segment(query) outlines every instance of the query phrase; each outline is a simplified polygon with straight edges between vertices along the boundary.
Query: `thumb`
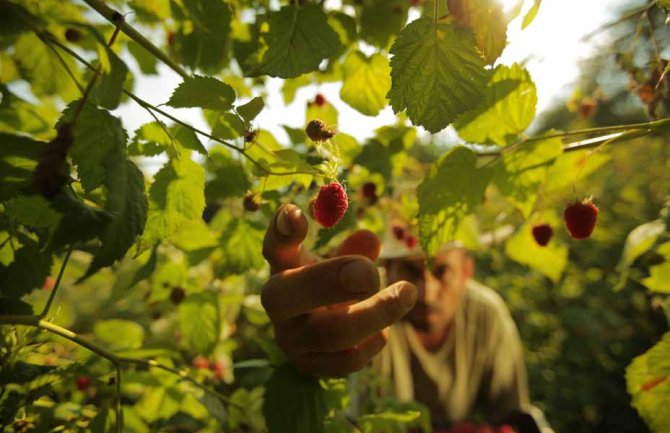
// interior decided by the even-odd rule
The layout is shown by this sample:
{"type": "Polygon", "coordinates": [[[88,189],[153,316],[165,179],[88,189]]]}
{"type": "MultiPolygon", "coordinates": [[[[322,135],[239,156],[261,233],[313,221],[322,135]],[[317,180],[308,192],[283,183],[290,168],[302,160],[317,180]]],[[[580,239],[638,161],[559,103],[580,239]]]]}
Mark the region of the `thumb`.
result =
{"type": "Polygon", "coordinates": [[[307,233],[307,220],[303,212],[296,206],[292,204],[285,204],[277,210],[266,232],[263,243],[263,255],[270,265],[272,274],[288,269],[296,268],[317,261],[317,258],[303,248],[303,242],[307,233]]]}

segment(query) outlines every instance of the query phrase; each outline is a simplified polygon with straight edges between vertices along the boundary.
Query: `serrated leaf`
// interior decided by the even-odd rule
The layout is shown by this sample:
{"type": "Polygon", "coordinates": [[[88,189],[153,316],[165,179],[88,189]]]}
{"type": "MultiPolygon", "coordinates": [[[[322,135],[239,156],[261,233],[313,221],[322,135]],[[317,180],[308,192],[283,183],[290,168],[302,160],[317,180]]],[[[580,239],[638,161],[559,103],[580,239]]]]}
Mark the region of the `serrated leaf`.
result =
{"type": "Polygon", "coordinates": [[[547,180],[545,186],[546,191],[557,191],[562,189],[571,188],[579,182],[584,180],[602,166],[609,161],[610,156],[601,152],[594,153],[588,150],[565,153],[558,157],[547,173],[547,180]]]}
{"type": "Polygon", "coordinates": [[[149,191],[149,211],[145,230],[139,242],[139,252],[151,247],[160,241],[167,238],[180,229],[184,222],[201,218],[205,203],[204,196],[204,171],[201,166],[193,162],[187,155],[183,155],[180,159],[174,158],[170,160],[159,170],[149,191]]]}
{"type": "Polygon", "coordinates": [[[339,114],[338,111],[332,103],[326,103],[320,106],[314,103],[308,103],[305,120],[305,125],[306,127],[311,120],[317,119],[321,120],[329,126],[337,127],[338,123],[338,118],[339,114]]]}
{"type": "Polygon", "coordinates": [[[424,17],[412,22],[402,31],[391,48],[392,86],[388,95],[395,114],[406,110],[409,117],[415,125],[420,125],[433,133],[440,131],[456,119],[458,115],[477,106],[483,96],[485,87],[491,73],[484,68],[485,62],[476,47],[474,37],[470,31],[454,24],[442,22],[434,24],[432,19],[424,17]]]}
{"type": "Polygon", "coordinates": [[[464,113],[454,122],[454,126],[461,138],[468,142],[484,144],[496,144],[502,146],[509,144],[519,134],[525,131],[535,116],[537,100],[536,87],[528,72],[521,66],[515,64],[510,67],[503,65],[497,67],[484,93],[484,97],[478,107],[464,113]]]}
{"type": "Polygon", "coordinates": [[[112,216],[107,212],[103,210],[89,206],[82,201],[69,188],[63,188],[51,201],[51,206],[63,215],[58,226],[49,241],[48,250],[55,251],[66,245],[70,245],[78,243],[84,243],[100,235],[103,231],[108,223],[112,220],[112,216]]]}
{"type": "Polygon", "coordinates": [[[209,356],[218,342],[221,329],[221,323],[218,300],[216,293],[212,292],[202,292],[187,297],[185,301],[180,304],[178,314],[179,322],[179,326],[187,347],[193,353],[205,356],[209,356]]]}
{"type": "Polygon", "coordinates": [[[14,298],[18,299],[36,289],[42,287],[45,279],[50,273],[52,262],[52,256],[50,252],[41,251],[35,242],[29,242],[15,252],[14,260],[8,267],[4,268],[0,267],[0,296],[10,298],[14,298]]]}
{"type": "Polygon", "coordinates": [[[343,66],[343,82],[340,94],[342,100],[363,114],[375,117],[386,105],[388,101],[386,97],[391,86],[391,69],[387,57],[377,53],[368,58],[359,51],[352,51],[345,60],[343,66]]]}
{"type": "Polygon", "coordinates": [[[128,147],[128,152],[130,155],[137,156],[141,155],[146,156],[154,156],[170,149],[174,149],[175,145],[173,136],[168,128],[154,121],[144,124],[135,131],[133,138],[128,147]]]}
{"type": "Polygon", "coordinates": [[[371,0],[363,3],[360,15],[360,35],[363,40],[382,49],[387,49],[392,40],[400,32],[407,21],[409,2],[404,0],[371,0]]]}
{"type": "Polygon", "coordinates": [[[545,180],[547,171],[551,165],[562,152],[562,142],[560,138],[532,141],[521,145],[513,151],[504,155],[500,169],[496,171],[494,182],[506,199],[519,209],[525,218],[530,215],[534,207],[539,187],[545,180]]]}
{"type": "Polygon", "coordinates": [[[485,190],[492,178],[493,171],[486,168],[477,168],[477,157],[474,152],[464,147],[459,146],[454,148],[437,160],[432,166],[429,172],[417,189],[419,208],[419,227],[421,243],[427,254],[432,255],[445,243],[453,240],[460,221],[467,215],[473,212],[483,200],[485,190]]]}
{"type": "Polygon", "coordinates": [[[670,414],[667,410],[670,398],[670,333],[666,333],[658,343],[644,354],[636,357],[626,370],[627,391],[632,397],[632,405],[648,425],[651,431],[658,432],[670,431],[670,414]]]}
{"type": "Polygon", "coordinates": [[[116,175],[108,177],[105,186],[107,193],[107,202],[105,208],[112,215],[112,219],[100,236],[102,244],[96,253],[85,275],[90,276],[102,267],[109,266],[124,257],[126,253],[135,242],[137,237],[143,232],[147,218],[148,206],[143,174],[132,162],[124,157],[115,168],[116,175]]]}
{"type": "MultiPolygon", "coordinates": [[[[0,296],[0,314],[7,315],[33,315],[34,313],[33,307],[32,305],[17,299],[8,297],[0,296]]],[[[0,271],[0,276],[4,276],[2,270],[0,271]]],[[[3,267],[0,264],[0,270],[3,267]]],[[[0,378],[0,384],[2,381],[0,378]]]]}
{"type": "Polygon", "coordinates": [[[237,107],[236,108],[237,113],[248,123],[255,119],[262,110],[265,104],[262,97],[255,97],[245,104],[237,107]]]}
{"type": "Polygon", "coordinates": [[[341,43],[337,34],[330,26],[327,21],[327,17],[320,5],[309,4],[304,6],[284,6],[279,11],[271,12],[269,16],[269,30],[265,37],[268,46],[262,58],[259,68],[261,73],[275,77],[288,78],[296,77],[304,73],[317,70],[321,61],[332,56],[341,49],[341,43]]]}
{"type": "MultiPolygon", "coordinates": [[[[114,175],[114,165],[113,161],[117,161],[118,155],[123,154],[127,140],[126,132],[119,118],[113,116],[107,111],[96,107],[90,103],[86,103],[80,113],[74,131],[74,141],[69,153],[70,156],[77,166],[77,171],[84,190],[88,192],[102,185],[109,175],[114,175]]],[[[76,111],[80,101],[75,101],[68,106],[59,121],[59,125],[70,121],[76,111]]]]}
{"type": "Polygon", "coordinates": [[[143,47],[134,41],[130,39],[127,43],[128,50],[133,57],[136,61],[142,73],[148,75],[155,75],[158,73],[157,66],[158,62],[156,58],[152,55],[143,47]]]}
{"type": "Polygon", "coordinates": [[[212,135],[219,138],[226,139],[237,139],[243,135],[245,128],[243,119],[237,114],[231,112],[227,112],[218,117],[212,129],[212,135]]]}
{"type": "Polygon", "coordinates": [[[650,276],[642,280],[642,282],[649,290],[660,293],[670,294],[670,241],[658,246],[657,253],[662,255],[665,260],[663,263],[654,266],[650,268],[650,276]]]}
{"type": "Polygon", "coordinates": [[[666,226],[664,222],[660,220],[656,220],[642,224],[631,231],[628,235],[625,242],[620,259],[617,265],[617,270],[621,272],[631,266],[636,259],[649,250],[654,244],[660,235],[666,230],[666,226]]]}
{"type": "Polygon", "coordinates": [[[128,69],[124,62],[105,44],[99,48],[102,70],[95,87],[91,95],[99,105],[110,110],[116,109],[120,103],[124,84],[128,73],[128,69]]]}
{"type": "Polygon", "coordinates": [[[242,166],[239,161],[234,161],[227,152],[217,149],[210,152],[210,157],[207,163],[207,169],[210,176],[205,187],[205,195],[207,203],[214,203],[229,197],[240,197],[252,186],[247,173],[242,166]]]}
{"type": "Polygon", "coordinates": [[[262,267],[264,263],[261,252],[265,230],[262,225],[256,224],[244,219],[232,218],[231,219],[221,233],[219,240],[221,249],[223,253],[221,257],[220,262],[217,266],[217,272],[222,275],[239,274],[243,274],[248,271],[262,267]]]}
{"type": "Polygon", "coordinates": [[[327,408],[325,400],[325,391],[321,386],[318,379],[311,376],[302,375],[292,365],[287,363],[277,368],[266,385],[263,407],[263,413],[269,433],[324,433],[324,419],[327,413],[327,408]]]}
{"type": "MultiPolygon", "coordinates": [[[[534,20],[537,15],[538,12],[541,4],[541,0],[534,0],[534,4],[533,5],[529,10],[524,17],[522,25],[522,29],[524,29],[530,25],[534,20]]],[[[667,2],[667,0],[661,0],[661,5],[664,1],[667,2]]]]}
{"type": "Polygon", "coordinates": [[[174,91],[168,102],[165,104],[177,108],[188,108],[197,107],[224,112],[230,109],[235,99],[235,93],[232,87],[214,77],[208,77],[196,75],[193,77],[186,78],[174,91]]]}
{"type": "Polygon", "coordinates": [[[49,227],[57,225],[60,221],[61,215],[52,208],[47,200],[42,195],[22,195],[4,203],[6,213],[20,224],[36,227],[49,227]]]}
{"type": "MultiPolygon", "coordinates": [[[[517,233],[508,239],[505,245],[506,254],[515,261],[526,265],[536,270],[549,278],[555,283],[559,281],[567,263],[568,255],[568,249],[565,245],[553,240],[547,245],[543,247],[539,246],[532,235],[532,223],[529,221],[520,228],[517,233]]],[[[558,227],[557,219],[550,221],[554,227],[558,227]]]]}
{"type": "Polygon", "coordinates": [[[34,170],[37,165],[40,153],[46,143],[34,140],[28,137],[9,134],[0,132],[0,200],[4,201],[20,194],[23,190],[31,185],[33,181],[34,170]]]}
{"type": "Polygon", "coordinates": [[[93,329],[94,334],[96,338],[103,343],[106,349],[114,351],[132,350],[142,347],[144,336],[144,329],[137,323],[131,321],[119,319],[110,319],[96,322],[93,329]]]}
{"type": "Polygon", "coordinates": [[[507,19],[503,11],[502,5],[496,0],[458,0],[449,2],[450,12],[454,15],[456,22],[460,23],[468,27],[475,33],[477,44],[489,64],[493,64],[505,48],[507,39],[507,19]]]}
{"type": "Polygon", "coordinates": [[[177,20],[182,26],[178,32],[174,34],[174,42],[173,51],[178,60],[192,68],[196,68],[210,74],[218,74],[229,61],[228,48],[232,14],[229,4],[221,0],[183,0],[182,3],[185,8],[186,16],[177,20]]]}
{"type": "Polygon", "coordinates": [[[61,56],[62,60],[50,49],[32,32],[20,36],[15,45],[15,59],[18,64],[24,78],[28,80],[31,85],[31,91],[38,97],[57,95],[61,96],[63,100],[68,101],[76,97],[79,91],[73,79],[68,73],[63,62],[74,75],[74,79],[81,81],[79,69],[73,59],[66,55],[61,56]]]}
{"type": "Polygon", "coordinates": [[[391,159],[392,153],[390,148],[377,140],[371,140],[362,147],[361,151],[354,160],[354,163],[358,164],[368,169],[372,173],[379,173],[387,180],[391,179],[392,168],[391,159]]]}

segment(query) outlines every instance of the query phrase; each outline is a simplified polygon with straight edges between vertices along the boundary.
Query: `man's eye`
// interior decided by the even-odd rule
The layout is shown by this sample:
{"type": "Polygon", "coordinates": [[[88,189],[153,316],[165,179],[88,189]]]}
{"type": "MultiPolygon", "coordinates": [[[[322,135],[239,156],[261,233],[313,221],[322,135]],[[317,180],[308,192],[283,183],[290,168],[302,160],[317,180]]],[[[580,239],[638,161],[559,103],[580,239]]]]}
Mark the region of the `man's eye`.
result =
{"type": "Polygon", "coordinates": [[[447,266],[445,265],[435,265],[432,272],[433,276],[437,279],[441,279],[444,275],[447,270],[447,266]]]}

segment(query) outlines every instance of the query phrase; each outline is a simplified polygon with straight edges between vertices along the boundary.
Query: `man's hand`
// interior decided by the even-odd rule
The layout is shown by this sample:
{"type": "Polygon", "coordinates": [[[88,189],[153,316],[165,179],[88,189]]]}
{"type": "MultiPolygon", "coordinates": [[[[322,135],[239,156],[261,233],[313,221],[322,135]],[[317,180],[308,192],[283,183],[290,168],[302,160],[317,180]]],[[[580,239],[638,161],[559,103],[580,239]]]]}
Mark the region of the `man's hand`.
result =
{"type": "Polygon", "coordinates": [[[271,268],[272,276],[262,288],[261,300],[274,326],[277,343],[298,368],[307,373],[319,376],[341,376],[361,369],[383,348],[387,339],[386,328],[400,319],[411,309],[417,298],[417,287],[407,282],[399,282],[380,291],[380,277],[373,262],[379,254],[380,242],[376,235],[363,229],[349,236],[337,250],[334,258],[323,260],[304,248],[302,243],[307,233],[307,219],[297,206],[288,204],[279,208],[265,235],[263,253],[271,268]]]}

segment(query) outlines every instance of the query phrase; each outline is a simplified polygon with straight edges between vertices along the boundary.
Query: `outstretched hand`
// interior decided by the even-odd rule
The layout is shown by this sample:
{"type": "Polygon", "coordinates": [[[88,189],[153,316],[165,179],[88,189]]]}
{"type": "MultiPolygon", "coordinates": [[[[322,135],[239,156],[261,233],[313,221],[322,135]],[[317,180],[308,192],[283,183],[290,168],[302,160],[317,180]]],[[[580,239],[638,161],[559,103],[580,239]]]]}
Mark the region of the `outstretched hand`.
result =
{"type": "Polygon", "coordinates": [[[400,319],[412,308],[418,296],[416,286],[402,281],[380,290],[380,278],[373,261],[379,256],[380,242],[377,236],[366,230],[359,230],[350,235],[339,247],[332,258],[325,259],[317,256],[303,246],[308,224],[304,213],[295,205],[287,204],[278,209],[266,233],[263,246],[263,255],[270,264],[272,275],[262,289],[261,300],[273,324],[277,343],[297,367],[304,372],[318,376],[341,376],[362,369],[384,346],[387,339],[386,328],[400,319]]]}

